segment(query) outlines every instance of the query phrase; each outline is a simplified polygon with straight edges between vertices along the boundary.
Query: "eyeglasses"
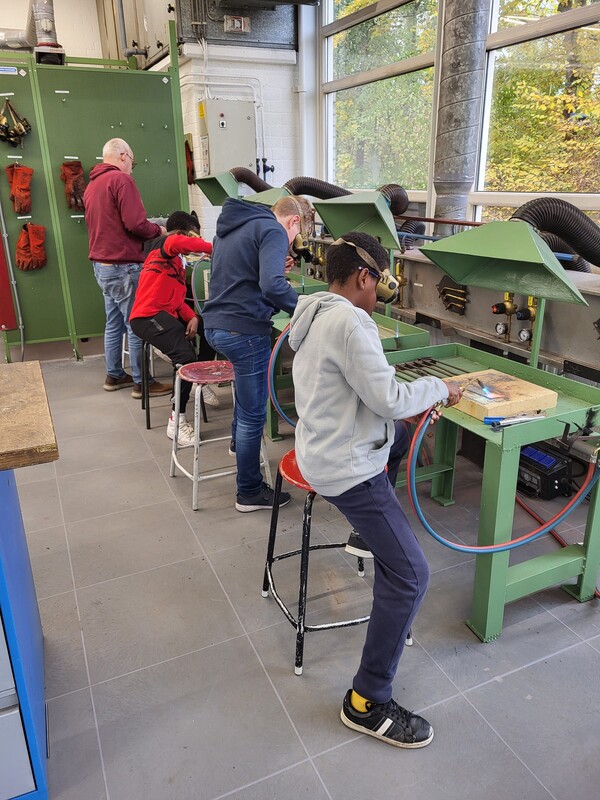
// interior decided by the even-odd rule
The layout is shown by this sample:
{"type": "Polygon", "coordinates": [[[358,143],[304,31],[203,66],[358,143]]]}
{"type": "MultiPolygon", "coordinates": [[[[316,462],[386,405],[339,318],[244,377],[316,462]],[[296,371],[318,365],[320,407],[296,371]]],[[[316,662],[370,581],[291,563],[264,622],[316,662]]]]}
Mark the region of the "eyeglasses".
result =
{"type": "Polygon", "coordinates": [[[132,165],[132,169],[133,169],[137,166],[137,162],[134,159],[129,153],[125,152],[121,153],[131,159],[132,165]]]}

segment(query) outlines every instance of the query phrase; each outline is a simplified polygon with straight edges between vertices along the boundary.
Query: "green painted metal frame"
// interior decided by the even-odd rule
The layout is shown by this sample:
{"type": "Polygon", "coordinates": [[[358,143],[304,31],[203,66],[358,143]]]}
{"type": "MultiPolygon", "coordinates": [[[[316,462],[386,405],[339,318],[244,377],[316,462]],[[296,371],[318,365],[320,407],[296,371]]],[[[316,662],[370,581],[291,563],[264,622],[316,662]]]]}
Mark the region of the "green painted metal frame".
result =
{"type": "MultiPolygon", "coordinates": [[[[51,225],[46,242],[49,258],[54,257],[60,285],[50,303],[55,303],[61,295],[65,318],[60,325],[56,316],[52,317],[54,326],[65,325],[59,330],[48,331],[48,336],[40,337],[38,331],[26,338],[26,344],[69,340],[75,356],[79,360],[78,338],[101,335],[103,322],[100,311],[101,301],[100,294],[89,314],[83,313],[82,306],[81,286],[74,284],[73,253],[68,253],[63,236],[70,232],[64,229],[66,216],[60,210],[62,206],[62,186],[56,176],[56,151],[52,161],[52,150],[57,148],[51,144],[49,128],[56,122],[49,118],[50,104],[43,87],[51,93],[52,76],[88,75],[93,78],[106,70],[90,70],[89,65],[114,68],[106,71],[130,74],[145,77],[147,72],[131,68],[132,64],[126,61],[76,58],[69,61],[80,66],[62,66],[36,65],[33,54],[13,52],[0,53],[0,62],[9,62],[26,70],[34,113],[31,121],[35,126],[41,158],[35,169],[43,172],[48,207],[40,222],[51,225]]],[[[178,48],[174,21],[169,22],[169,42],[171,58],[169,69],[162,74],[170,83],[170,102],[173,125],[173,146],[175,155],[177,188],[170,200],[185,210],[189,210],[189,197],[185,160],[181,98],[179,88],[178,48]]],[[[40,325],[34,305],[38,301],[28,293],[25,304],[21,298],[24,315],[36,316],[40,325]]],[[[14,333],[2,331],[6,357],[10,361],[10,347],[16,344],[14,333]]],[[[29,280],[31,275],[26,273],[22,280],[29,280]]],[[[158,73],[152,73],[153,79],[158,79],[158,73]]],[[[35,275],[38,285],[40,276],[35,275]]],[[[87,263],[87,249],[84,257],[87,263]]],[[[84,290],[83,298],[88,298],[84,290]]]]}
{"type": "MultiPolygon", "coordinates": [[[[559,396],[557,408],[547,411],[544,419],[508,427],[497,433],[482,422],[453,408],[447,409],[437,426],[431,497],[443,505],[453,504],[453,478],[459,427],[468,430],[485,440],[485,447],[478,541],[478,545],[489,545],[511,540],[520,450],[523,445],[562,436],[566,424],[583,427],[589,408],[600,409],[600,389],[518,363],[459,344],[447,344],[385,354],[389,363],[395,365],[425,357],[440,359],[466,372],[492,368],[557,391],[559,396]]],[[[583,545],[574,545],[509,566],[509,552],[477,555],[471,614],[466,623],[483,642],[497,639],[502,630],[505,604],[564,581],[576,579],[576,583],[562,587],[580,602],[593,598],[600,560],[600,522],[598,483],[592,492],[583,545]]]]}

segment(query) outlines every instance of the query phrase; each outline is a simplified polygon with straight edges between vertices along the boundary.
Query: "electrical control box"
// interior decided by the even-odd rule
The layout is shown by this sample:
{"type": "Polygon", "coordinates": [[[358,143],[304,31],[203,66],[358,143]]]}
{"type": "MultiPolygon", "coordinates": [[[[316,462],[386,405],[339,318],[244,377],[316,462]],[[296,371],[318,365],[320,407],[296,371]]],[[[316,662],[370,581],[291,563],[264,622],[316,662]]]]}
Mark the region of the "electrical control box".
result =
{"type": "Polygon", "coordinates": [[[205,99],[199,105],[200,137],[206,137],[208,144],[209,173],[214,174],[230,170],[233,167],[245,167],[255,171],[257,153],[255,104],[251,100],[217,99],[205,99]]]}
{"type": "Polygon", "coordinates": [[[572,475],[570,459],[560,455],[542,443],[536,443],[522,448],[519,465],[518,476],[518,489],[526,494],[548,500],[561,496],[569,497],[572,493],[571,480],[572,475]]]}

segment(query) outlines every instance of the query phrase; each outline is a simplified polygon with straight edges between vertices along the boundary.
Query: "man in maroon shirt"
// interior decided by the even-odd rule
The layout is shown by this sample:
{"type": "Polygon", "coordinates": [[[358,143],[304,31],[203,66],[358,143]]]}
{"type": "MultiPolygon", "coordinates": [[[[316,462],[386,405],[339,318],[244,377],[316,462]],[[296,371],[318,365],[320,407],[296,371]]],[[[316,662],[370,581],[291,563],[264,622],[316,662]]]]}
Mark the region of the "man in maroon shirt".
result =
{"type": "MultiPolygon", "coordinates": [[[[148,220],[139,192],[131,175],[135,162],[131,147],[123,139],[113,138],[105,144],[102,152],[103,162],[92,169],[84,195],[85,215],[89,240],[89,257],[92,262],[96,279],[103,293],[106,315],[104,342],[107,373],[103,387],[107,392],[131,386],[133,398],[141,398],[141,341],[131,330],[129,319],[144,258],[143,247],[145,241],[166,233],[166,229],[148,220]],[[122,363],[122,336],[127,330],[132,376],[125,373],[122,363]]],[[[172,389],[171,385],[154,381],[150,386],[150,396],[168,395],[172,389]]]]}

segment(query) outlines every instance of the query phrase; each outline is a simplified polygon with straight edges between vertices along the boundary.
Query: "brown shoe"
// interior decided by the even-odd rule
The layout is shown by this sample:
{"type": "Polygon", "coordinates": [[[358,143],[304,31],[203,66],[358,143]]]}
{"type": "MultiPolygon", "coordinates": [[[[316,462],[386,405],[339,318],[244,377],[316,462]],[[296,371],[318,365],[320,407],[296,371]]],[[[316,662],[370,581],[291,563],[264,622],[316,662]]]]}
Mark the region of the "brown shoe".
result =
{"type": "Polygon", "coordinates": [[[124,388],[134,386],[132,375],[126,374],[118,379],[107,374],[102,388],[106,391],[115,391],[124,388]]]}
{"type": "MultiPolygon", "coordinates": [[[[172,384],[168,384],[155,381],[149,386],[149,397],[155,397],[169,395],[173,394],[173,388],[172,384]]],[[[142,389],[141,384],[132,383],[133,389],[131,395],[134,399],[141,399],[142,395],[142,389]]]]}

